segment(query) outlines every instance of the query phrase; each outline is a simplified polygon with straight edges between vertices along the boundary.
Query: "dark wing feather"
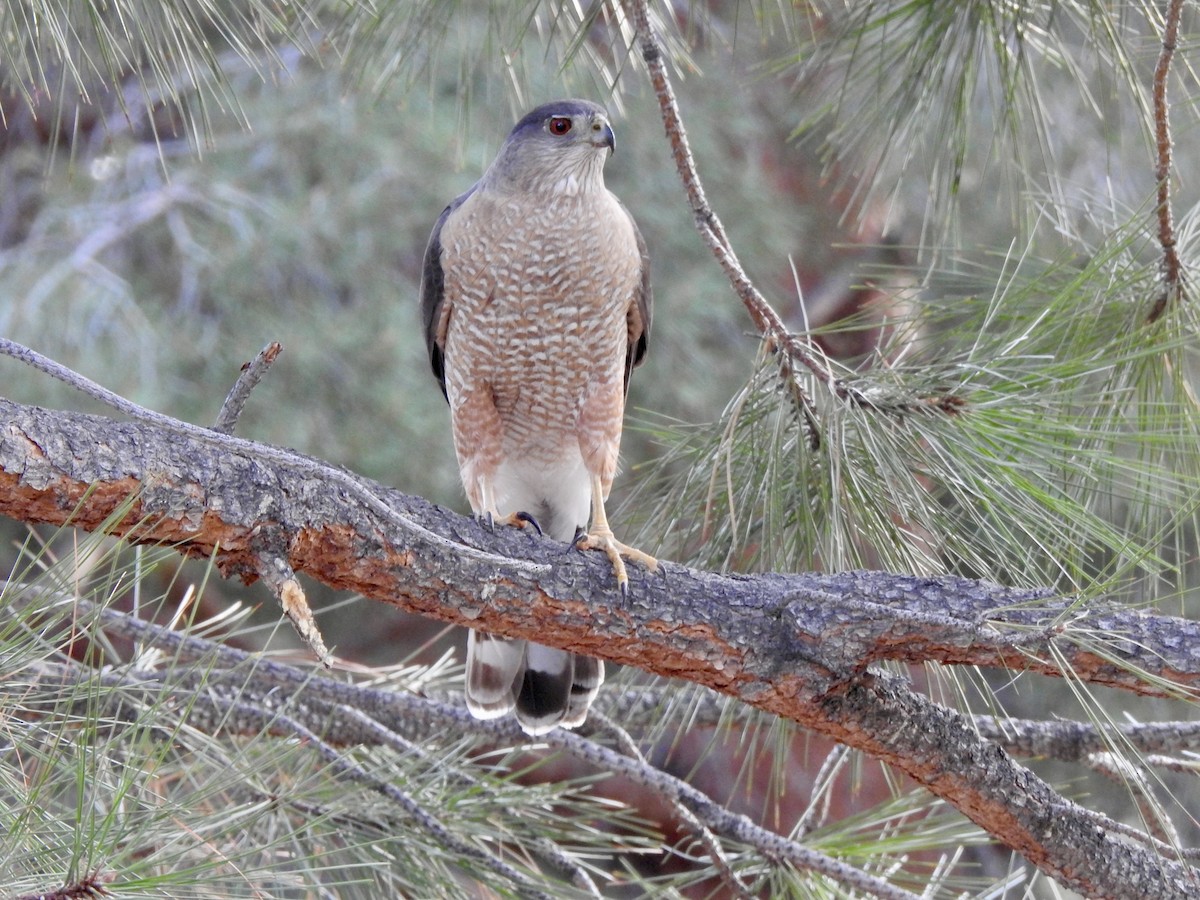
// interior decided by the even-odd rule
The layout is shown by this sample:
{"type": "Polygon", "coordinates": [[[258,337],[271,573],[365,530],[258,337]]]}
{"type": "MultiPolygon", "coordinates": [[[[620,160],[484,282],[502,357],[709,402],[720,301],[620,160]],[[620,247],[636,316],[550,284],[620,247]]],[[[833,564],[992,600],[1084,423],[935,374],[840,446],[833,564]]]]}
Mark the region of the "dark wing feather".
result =
{"type": "Polygon", "coordinates": [[[650,261],[647,246],[641,233],[632,217],[622,203],[621,208],[629,218],[633,227],[641,260],[640,282],[635,292],[634,301],[627,314],[628,334],[628,341],[624,380],[624,388],[627,395],[632,369],[642,362],[647,350],[653,310],[653,297],[650,279],[650,261]]]}
{"type": "Polygon", "coordinates": [[[421,298],[421,309],[425,340],[433,372],[446,396],[444,369],[443,348],[438,339],[438,329],[445,297],[444,273],[441,262],[441,231],[447,219],[476,190],[475,186],[459,196],[446,207],[437,220],[431,233],[424,257],[420,290],[421,298]]]}

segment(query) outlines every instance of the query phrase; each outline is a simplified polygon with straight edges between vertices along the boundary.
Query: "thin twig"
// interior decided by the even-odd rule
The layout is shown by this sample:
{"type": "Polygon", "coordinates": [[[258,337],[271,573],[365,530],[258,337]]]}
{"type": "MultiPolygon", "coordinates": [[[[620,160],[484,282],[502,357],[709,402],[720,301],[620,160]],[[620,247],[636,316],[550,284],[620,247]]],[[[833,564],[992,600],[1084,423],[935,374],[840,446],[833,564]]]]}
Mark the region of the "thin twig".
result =
{"type": "Polygon", "coordinates": [[[226,397],[212,430],[226,434],[232,434],[241,415],[251,392],[257,385],[283,349],[279,342],[273,341],[264,347],[252,361],[243,366],[238,378],[226,397]]]}
{"type": "Polygon", "coordinates": [[[1155,174],[1157,189],[1158,238],[1162,253],[1161,273],[1162,288],[1147,318],[1148,323],[1152,323],[1159,319],[1169,305],[1183,298],[1183,271],[1177,251],[1171,200],[1171,186],[1172,144],[1167,96],[1167,90],[1171,61],[1177,45],[1182,0],[1169,0],[1163,26],[1162,47],[1153,76],[1153,110],[1155,130],[1156,156],[1155,174]]]}
{"type": "Polygon", "coordinates": [[[962,412],[966,404],[963,398],[951,395],[890,400],[872,399],[837,375],[824,355],[807,337],[790,331],[783,320],[745,272],[719,218],[708,202],[692,153],[665,61],[663,48],[651,22],[647,0],[625,0],[657,100],[666,135],[678,173],[684,186],[697,230],[725,272],[736,294],[746,308],[768,351],[776,355],[786,390],[803,416],[811,447],[819,447],[820,435],[814,402],[802,384],[794,364],[799,363],[835,397],[859,407],[894,413],[935,412],[952,415],[962,412]]]}
{"type": "MultiPolygon", "coordinates": [[[[725,271],[737,295],[746,308],[754,324],[771,349],[803,363],[823,384],[832,385],[838,380],[827,365],[798,337],[790,333],[782,319],[745,273],[718,217],[709,204],[697,169],[667,70],[662,46],[652,26],[646,0],[628,0],[635,30],[658,102],[667,138],[699,232],[725,271]]],[[[805,397],[806,405],[812,401],[805,397]]]]}

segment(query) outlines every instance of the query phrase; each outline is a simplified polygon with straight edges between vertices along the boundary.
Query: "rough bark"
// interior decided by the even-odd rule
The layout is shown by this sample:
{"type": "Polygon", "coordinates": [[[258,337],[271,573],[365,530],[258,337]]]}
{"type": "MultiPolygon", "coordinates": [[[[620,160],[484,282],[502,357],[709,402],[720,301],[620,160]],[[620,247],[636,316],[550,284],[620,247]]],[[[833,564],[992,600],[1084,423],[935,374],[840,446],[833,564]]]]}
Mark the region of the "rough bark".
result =
{"type": "Polygon", "coordinates": [[[874,755],[910,775],[1061,882],[1092,897],[1194,897],[1200,886],[1195,870],[1107,832],[1104,819],[1062,797],[979,735],[965,718],[912,691],[899,679],[867,670],[871,662],[888,659],[1022,668],[1056,676],[1061,660],[1076,678],[1146,694],[1194,691],[1200,671],[1200,642],[1196,622],[1094,605],[1083,608],[1049,591],[1020,591],[953,577],[922,578],[864,572],[829,575],[721,575],[663,563],[658,572],[632,571],[629,597],[620,597],[603,554],[576,552],[531,532],[501,529],[494,533],[470,519],[304,456],[180,423],[169,427],[23,406],[0,399],[0,513],[25,521],[107,528],[134,541],[175,544],[186,554],[214,558],[223,572],[250,581],[282,565],[323,582],[439,619],[568,648],[714,688],[874,755]]]}

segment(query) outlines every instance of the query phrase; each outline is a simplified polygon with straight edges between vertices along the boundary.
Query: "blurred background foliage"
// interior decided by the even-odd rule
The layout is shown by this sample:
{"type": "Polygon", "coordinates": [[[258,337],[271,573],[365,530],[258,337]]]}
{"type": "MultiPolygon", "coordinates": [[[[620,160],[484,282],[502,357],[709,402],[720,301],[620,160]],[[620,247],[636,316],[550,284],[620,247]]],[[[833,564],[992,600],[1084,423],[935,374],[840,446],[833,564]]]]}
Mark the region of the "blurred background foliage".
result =
{"type": "MultiPolygon", "coordinates": [[[[806,330],[872,405],[849,405],[813,386],[821,432],[815,448],[719,268],[697,237],[627,25],[611,5],[560,0],[336,3],[21,0],[0,6],[0,331],[148,407],[197,423],[212,422],[240,367],[270,340],[285,348],[238,425],[240,435],[298,449],[465,512],[443,400],[428,370],[416,313],[420,260],[439,210],[478,177],[520,112],[552,97],[580,94],[609,103],[619,139],[606,178],[637,218],[652,253],[656,304],[650,359],[633,379],[619,492],[626,535],[676,561],[743,570],[874,566],[904,571],[953,571],[1019,584],[1052,584],[1193,613],[1200,455],[1195,390],[1195,308],[1184,302],[1152,327],[1144,322],[1159,285],[1150,91],[1162,16],[1152,2],[656,3],[698,169],[744,265],[794,330],[806,330]],[[929,396],[963,398],[967,413],[912,412],[929,396]]],[[[767,775],[738,779],[747,811],[776,808],[780,828],[793,821],[825,753],[778,727],[771,738],[657,734],[660,757],[688,768],[706,757],[767,775]],[[761,762],[784,745],[794,767],[761,762]]],[[[328,643],[360,664],[437,659],[461,638],[377,603],[343,603],[313,588],[328,643]]],[[[974,675],[956,681],[935,670],[915,674],[958,705],[1098,719],[1106,698],[974,675]]],[[[1189,261],[1196,251],[1195,53],[1183,39],[1171,80],[1180,253],[1189,261]]],[[[104,412],[51,380],[0,358],[2,394],[15,400],[104,412]]],[[[238,602],[262,605],[260,623],[278,618],[264,591],[210,579],[201,598],[203,616],[238,602]]],[[[873,770],[863,805],[909,794],[873,770]]],[[[155,583],[165,597],[204,577],[198,570],[155,583]]],[[[1141,704],[1141,716],[1190,717],[1188,707],[1141,704]]],[[[5,560],[26,530],[5,525],[5,560]]],[[[1172,780],[1180,812],[1196,788],[1172,780]]],[[[999,878],[1007,853],[984,866],[999,878]]],[[[261,628],[235,640],[261,646],[261,628]]],[[[1127,815],[1126,795],[1109,804],[1127,815]]]]}

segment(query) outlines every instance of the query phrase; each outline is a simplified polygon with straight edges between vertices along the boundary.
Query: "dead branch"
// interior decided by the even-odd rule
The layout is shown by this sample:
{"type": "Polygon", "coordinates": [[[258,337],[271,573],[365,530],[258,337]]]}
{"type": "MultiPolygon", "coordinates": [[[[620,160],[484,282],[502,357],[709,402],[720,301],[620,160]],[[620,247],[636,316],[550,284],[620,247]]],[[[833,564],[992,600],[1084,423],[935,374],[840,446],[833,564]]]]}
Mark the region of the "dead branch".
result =
{"type": "Polygon", "coordinates": [[[232,434],[248,399],[249,395],[265,375],[283,349],[281,343],[273,341],[266,345],[253,360],[244,365],[239,376],[224,402],[213,427],[215,431],[232,434]]]}

